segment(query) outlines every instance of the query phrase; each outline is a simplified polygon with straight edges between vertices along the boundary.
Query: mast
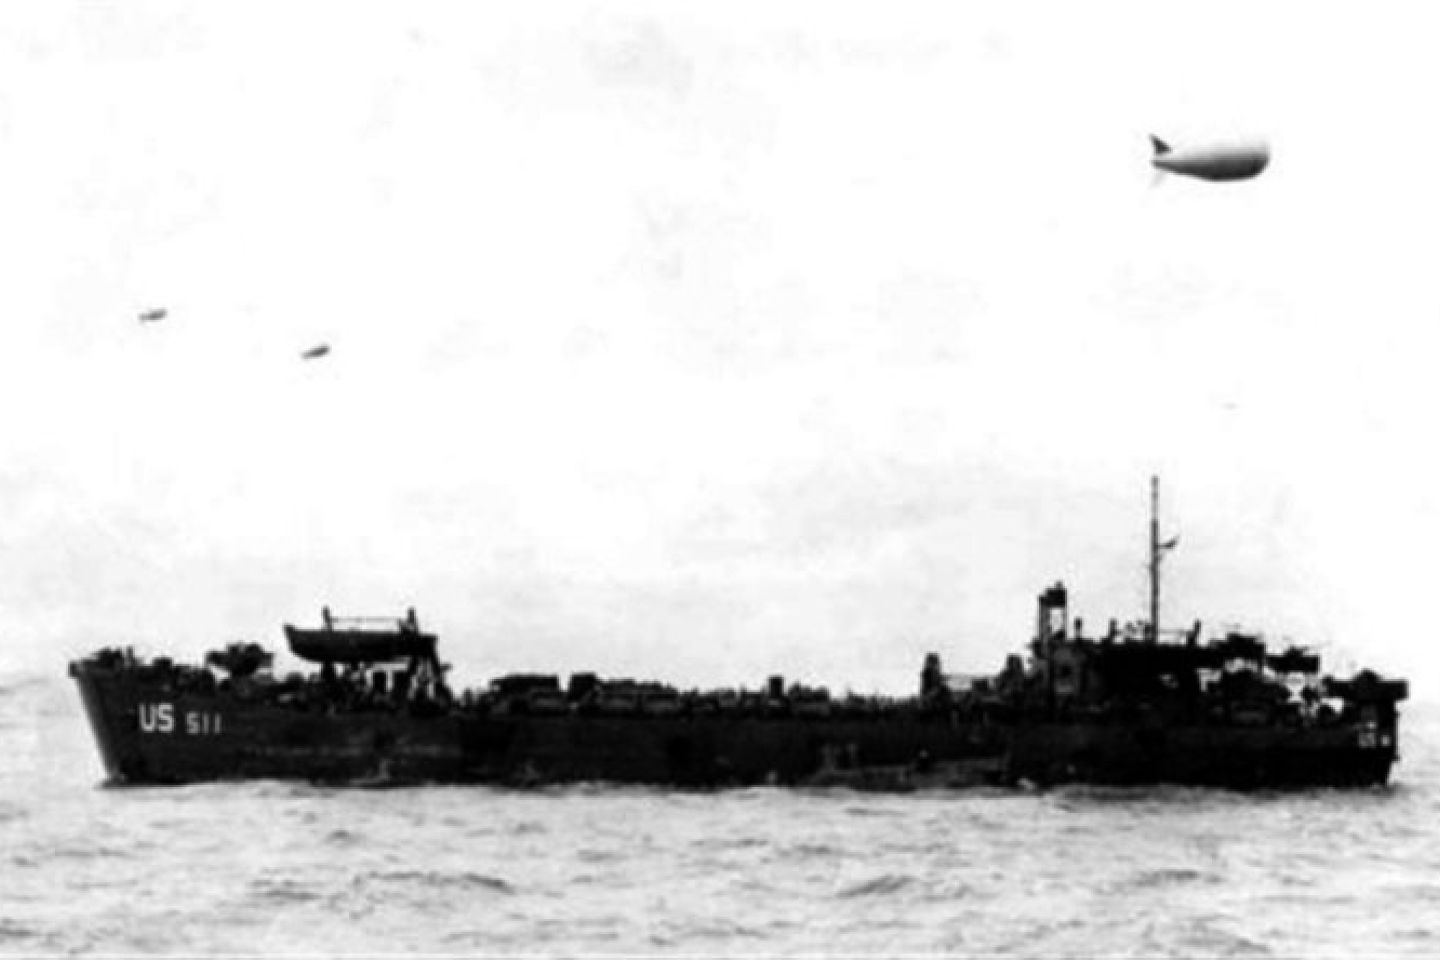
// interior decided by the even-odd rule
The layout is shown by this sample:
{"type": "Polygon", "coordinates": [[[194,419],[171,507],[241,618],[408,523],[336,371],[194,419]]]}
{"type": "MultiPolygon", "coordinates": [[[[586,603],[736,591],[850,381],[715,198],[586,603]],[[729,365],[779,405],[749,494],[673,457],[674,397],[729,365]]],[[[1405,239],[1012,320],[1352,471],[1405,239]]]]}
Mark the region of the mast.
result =
{"type": "Polygon", "coordinates": [[[1159,527],[1159,477],[1151,475],[1151,507],[1149,569],[1149,623],[1146,637],[1151,644],[1159,641],[1159,617],[1160,589],[1159,578],[1160,556],[1159,527]]]}

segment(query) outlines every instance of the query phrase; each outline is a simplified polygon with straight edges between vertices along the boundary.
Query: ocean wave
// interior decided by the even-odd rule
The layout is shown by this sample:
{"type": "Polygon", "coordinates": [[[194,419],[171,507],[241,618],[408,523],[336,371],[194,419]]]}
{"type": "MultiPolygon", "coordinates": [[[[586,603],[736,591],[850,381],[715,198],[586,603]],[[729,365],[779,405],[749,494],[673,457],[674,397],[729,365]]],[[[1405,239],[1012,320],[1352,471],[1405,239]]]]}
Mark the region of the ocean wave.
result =
{"type": "Polygon", "coordinates": [[[779,851],[782,857],[813,858],[826,858],[846,855],[846,851],[837,845],[823,842],[802,842],[797,843],[783,848],[779,851]]]}
{"type": "Polygon", "coordinates": [[[1440,882],[1429,880],[1420,880],[1402,880],[1385,884],[1384,889],[1386,894],[1396,902],[1413,901],[1428,905],[1440,905],[1440,882]]]}
{"type": "Polygon", "coordinates": [[[291,878],[263,878],[251,883],[251,893],[260,900],[281,903],[304,903],[322,899],[323,894],[306,884],[291,878]]]}
{"type": "Polygon", "coordinates": [[[120,860],[133,858],[138,855],[133,846],[122,846],[111,843],[97,842],[83,844],[70,842],[58,845],[44,851],[44,859],[55,861],[90,861],[114,859],[120,860]]]}
{"type": "Polygon", "coordinates": [[[53,678],[47,674],[12,674],[0,678],[0,698],[9,698],[31,693],[41,688],[51,685],[53,678]]]}
{"type": "Polygon", "coordinates": [[[1430,926],[1417,926],[1397,931],[1397,938],[1407,943],[1432,944],[1440,940],[1440,935],[1430,926]]]}
{"type": "Polygon", "coordinates": [[[387,884],[413,885],[430,888],[455,888],[478,889],[510,895],[516,892],[510,883],[501,878],[487,874],[469,871],[451,872],[432,870],[396,870],[371,873],[361,876],[361,882],[376,882],[387,884]]]}
{"type": "Polygon", "coordinates": [[[617,850],[587,848],[577,850],[576,855],[579,862],[593,864],[617,862],[626,859],[626,855],[617,850]]]}
{"type": "Polygon", "coordinates": [[[1175,867],[1142,870],[1121,882],[1121,887],[1132,889],[1150,889],[1177,886],[1218,884],[1223,882],[1223,878],[1217,874],[1207,871],[1192,868],[1175,867]]]}
{"type": "Polygon", "coordinates": [[[836,896],[840,899],[851,899],[876,896],[891,896],[909,888],[916,882],[914,877],[892,874],[884,874],[839,890],[836,896]]]}
{"type": "Polygon", "coordinates": [[[761,837],[706,837],[695,841],[695,846],[702,849],[717,850],[737,850],[761,848],[769,846],[771,842],[761,837]]]}
{"type": "Polygon", "coordinates": [[[1267,957],[1275,955],[1275,951],[1268,943],[1225,928],[1232,923],[1241,922],[1239,917],[1230,918],[1205,916],[1181,921],[1173,931],[1166,931],[1163,937],[1159,930],[1151,930],[1146,942],[1168,943],[1167,953],[1174,956],[1177,948],[1183,955],[1213,957],[1267,957]]]}
{"type": "Polygon", "coordinates": [[[1251,804],[1266,799],[1262,792],[1247,793],[1213,788],[1167,785],[1130,786],[1071,784],[1056,788],[1050,795],[1058,807],[1074,810],[1097,807],[1120,806],[1136,808],[1185,806],[1222,803],[1238,800],[1251,804]]]}
{"type": "MultiPolygon", "coordinates": [[[[447,957],[456,953],[507,956],[548,956],[563,957],[597,953],[596,946],[616,943],[622,939],[621,929],[625,923],[624,918],[614,917],[557,922],[540,921],[511,928],[487,927],[483,929],[469,929],[447,932],[437,939],[447,948],[436,952],[447,957]],[[584,949],[578,948],[574,944],[584,944],[584,949]]],[[[625,956],[621,951],[605,951],[605,955],[625,956]]]]}
{"type": "Polygon", "coordinates": [[[667,924],[664,933],[667,939],[673,942],[683,943],[694,941],[705,943],[714,941],[749,940],[762,940],[766,938],[766,931],[724,918],[708,918],[673,921],[667,924]]]}
{"type": "Polygon", "coordinates": [[[27,942],[41,939],[45,933],[39,928],[23,922],[0,916],[0,943],[11,942],[27,942]]]}

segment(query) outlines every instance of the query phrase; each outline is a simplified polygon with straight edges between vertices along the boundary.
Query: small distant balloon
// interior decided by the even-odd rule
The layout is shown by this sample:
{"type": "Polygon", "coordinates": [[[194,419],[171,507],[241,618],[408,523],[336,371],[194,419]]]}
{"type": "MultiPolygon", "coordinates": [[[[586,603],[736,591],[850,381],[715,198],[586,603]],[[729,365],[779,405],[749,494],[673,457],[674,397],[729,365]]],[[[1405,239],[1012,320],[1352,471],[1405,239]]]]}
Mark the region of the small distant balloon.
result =
{"type": "Polygon", "coordinates": [[[324,357],[330,353],[330,347],[326,344],[319,344],[308,349],[302,352],[301,357],[304,360],[314,360],[324,357]]]}
{"type": "Polygon", "coordinates": [[[1214,181],[1232,181],[1252,178],[1264,171],[1270,160],[1269,146],[1262,141],[1244,141],[1202,144],[1174,147],[1152,134],[1152,165],[1160,171],[1214,181]]]}
{"type": "Polygon", "coordinates": [[[156,308],[141,312],[138,318],[140,323],[155,323],[165,319],[168,314],[166,309],[160,308],[156,308]]]}

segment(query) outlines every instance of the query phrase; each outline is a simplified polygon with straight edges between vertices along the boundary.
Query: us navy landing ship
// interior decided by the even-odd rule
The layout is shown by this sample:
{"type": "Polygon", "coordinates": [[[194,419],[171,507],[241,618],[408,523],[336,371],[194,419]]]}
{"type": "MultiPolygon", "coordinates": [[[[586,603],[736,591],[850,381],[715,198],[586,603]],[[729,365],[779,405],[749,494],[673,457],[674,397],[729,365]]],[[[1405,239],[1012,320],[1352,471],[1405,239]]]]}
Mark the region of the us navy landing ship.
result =
{"type": "Polygon", "coordinates": [[[604,679],[592,673],[508,675],[457,693],[450,685],[435,635],[422,630],[412,609],[404,618],[379,621],[334,618],[327,609],[318,628],[284,627],[291,652],[315,668],[276,676],[272,653],[255,644],[232,644],[195,665],[135,657],[130,649],[107,648],[70,665],[110,781],[131,784],[274,778],[368,785],[421,782],[534,785],[583,781],[710,787],[776,784],[888,789],[1081,782],[1103,784],[1176,783],[1241,789],[1384,785],[1398,756],[1398,702],[1408,697],[1407,684],[1364,670],[1347,680],[1322,675],[1319,656],[1298,646],[1272,652],[1258,635],[1233,631],[1202,642],[1200,623],[1176,636],[1159,630],[1159,571],[1166,544],[1159,539],[1157,489],[1152,482],[1149,619],[1122,631],[1114,621],[1097,637],[1070,620],[1067,589],[1056,583],[1039,594],[1037,625],[1026,656],[1011,655],[998,675],[960,682],[944,673],[938,655],[926,656],[916,696],[905,698],[843,696],[773,677],[756,690],[680,690],[659,681],[604,679]]]}

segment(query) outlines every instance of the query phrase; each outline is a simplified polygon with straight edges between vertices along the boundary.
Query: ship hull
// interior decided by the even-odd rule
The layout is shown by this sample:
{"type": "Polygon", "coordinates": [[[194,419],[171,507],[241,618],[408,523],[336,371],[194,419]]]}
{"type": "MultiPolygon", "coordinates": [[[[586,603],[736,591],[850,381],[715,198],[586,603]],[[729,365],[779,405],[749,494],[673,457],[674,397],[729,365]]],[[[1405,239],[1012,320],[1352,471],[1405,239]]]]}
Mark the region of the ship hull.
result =
{"type": "Polygon", "coordinates": [[[1036,723],[1017,727],[1008,745],[1006,767],[1011,777],[1045,785],[1076,782],[1115,785],[1166,783],[1239,789],[1285,789],[1319,787],[1360,787],[1386,784],[1397,756],[1392,737],[1380,737],[1358,725],[1253,727],[1213,724],[1036,723]]]}
{"type": "Polygon", "coordinates": [[[1243,789],[1385,784],[1395,757],[1393,738],[1382,744],[1354,726],[1259,728],[1199,724],[1047,723],[991,723],[915,713],[851,717],[766,716],[747,713],[661,716],[471,714],[459,710],[430,718],[385,712],[312,712],[220,694],[182,694],[118,674],[82,669],[75,675],[108,777],[114,783],[151,784],[243,779],[283,779],[356,784],[423,782],[522,785],[596,781],[701,788],[765,784],[834,785],[881,789],[1023,783],[1186,784],[1243,789]]]}

